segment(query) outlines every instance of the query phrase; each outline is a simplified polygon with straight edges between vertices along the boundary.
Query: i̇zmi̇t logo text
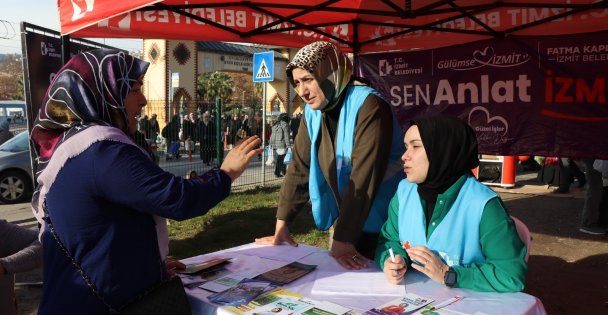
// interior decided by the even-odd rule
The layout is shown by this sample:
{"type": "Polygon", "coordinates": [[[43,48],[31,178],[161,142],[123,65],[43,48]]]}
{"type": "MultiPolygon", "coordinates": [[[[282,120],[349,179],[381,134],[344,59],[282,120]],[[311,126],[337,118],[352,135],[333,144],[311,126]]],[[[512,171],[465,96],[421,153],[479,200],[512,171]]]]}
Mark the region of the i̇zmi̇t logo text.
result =
{"type": "Polygon", "coordinates": [[[380,77],[386,76],[391,74],[394,75],[401,75],[418,74],[422,73],[422,67],[416,68],[411,68],[408,62],[405,62],[404,58],[398,57],[393,59],[393,64],[389,60],[383,59],[379,60],[378,72],[380,77]]]}
{"type": "Polygon", "coordinates": [[[381,59],[380,61],[379,59],[379,69],[378,67],[379,76],[386,76],[389,74],[391,74],[393,68],[389,61],[385,59],[381,59]]]}

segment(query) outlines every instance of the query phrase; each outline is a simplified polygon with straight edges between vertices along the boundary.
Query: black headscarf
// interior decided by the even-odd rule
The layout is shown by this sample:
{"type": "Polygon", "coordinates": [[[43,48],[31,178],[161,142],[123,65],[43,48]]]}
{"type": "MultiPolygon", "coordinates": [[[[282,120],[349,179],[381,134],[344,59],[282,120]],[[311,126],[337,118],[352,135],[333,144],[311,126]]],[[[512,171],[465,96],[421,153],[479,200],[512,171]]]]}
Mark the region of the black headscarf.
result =
{"type": "Polygon", "coordinates": [[[428,117],[412,120],[411,124],[417,126],[429,161],[429,168],[426,180],[422,183],[418,184],[418,193],[428,204],[432,204],[433,208],[438,195],[444,192],[458,180],[463,175],[469,172],[475,167],[479,165],[477,140],[474,130],[464,122],[455,117],[442,115],[428,117]]]}

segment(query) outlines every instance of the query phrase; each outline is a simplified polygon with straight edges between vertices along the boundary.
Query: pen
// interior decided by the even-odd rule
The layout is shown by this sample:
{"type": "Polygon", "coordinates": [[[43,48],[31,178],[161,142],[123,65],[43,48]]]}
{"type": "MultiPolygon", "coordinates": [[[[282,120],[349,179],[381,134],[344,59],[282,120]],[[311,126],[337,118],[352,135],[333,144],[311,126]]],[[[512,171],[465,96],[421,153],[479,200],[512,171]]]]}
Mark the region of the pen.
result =
{"type": "MultiPolygon", "coordinates": [[[[395,263],[395,258],[394,253],[391,247],[387,244],[386,246],[388,249],[390,256],[392,262],[395,263]]],[[[407,294],[407,289],[405,285],[405,279],[403,279],[405,293],[407,294]]],[[[398,274],[397,270],[394,270],[396,274],[397,276],[398,274]]]]}
{"type": "Polygon", "coordinates": [[[460,296],[455,296],[443,302],[431,307],[430,310],[431,311],[432,311],[445,307],[454,303],[462,299],[464,297],[460,296]]]}
{"type": "Polygon", "coordinates": [[[392,262],[395,263],[395,258],[394,253],[392,249],[392,248],[387,245],[390,256],[392,262]]]}

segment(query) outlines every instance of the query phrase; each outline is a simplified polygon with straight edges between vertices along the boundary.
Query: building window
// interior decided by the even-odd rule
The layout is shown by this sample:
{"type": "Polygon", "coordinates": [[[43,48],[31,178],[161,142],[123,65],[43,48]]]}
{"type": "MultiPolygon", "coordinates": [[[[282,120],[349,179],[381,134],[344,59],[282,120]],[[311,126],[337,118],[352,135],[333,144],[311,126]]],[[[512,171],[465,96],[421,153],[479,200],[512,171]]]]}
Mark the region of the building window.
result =
{"type": "Polygon", "coordinates": [[[191,55],[190,51],[189,50],[183,43],[179,43],[175,48],[173,51],[173,56],[178,63],[182,65],[186,64],[186,62],[190,59],[191,55]]]}

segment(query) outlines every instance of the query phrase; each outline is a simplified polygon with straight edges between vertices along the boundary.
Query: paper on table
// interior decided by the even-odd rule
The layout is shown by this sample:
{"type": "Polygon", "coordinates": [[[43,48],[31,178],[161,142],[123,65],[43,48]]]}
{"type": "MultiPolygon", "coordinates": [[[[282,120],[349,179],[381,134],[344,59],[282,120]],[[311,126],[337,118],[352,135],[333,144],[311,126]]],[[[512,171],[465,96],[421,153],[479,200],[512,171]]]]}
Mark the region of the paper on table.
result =
{"type": "Polygon", "coordinates": [[[251,278],[252,276],[251,274],[241,273],[233,273],[212,281],[209,281],[199,286],[199,287],[208,291],[215,292],[221,292],[226,290],[234,286],[242,280],[246,278],[251,278]]]}
{"type": "Polygon", "coordinates": [[[370,271],[356,272],[345,272],[337,274],[335,272],[317,271],[316,278],[311,291],[312,294],[325,295],[364,295],[369,294],[376,295],[403,296],[404,292],[401,285],[393,285],[386,280],[383,273],[378,271],[368,272],[370,271]]]}
{"type": "Polygon", "coordinates": [[[312,253],[319,251],[319,248],[300,244],[296,247],[289,245],[248,245],[227,250],[226,252],[231,252],[263,258],[287,262],[297,261],[304,257],[305,257],[312,253]]]}

